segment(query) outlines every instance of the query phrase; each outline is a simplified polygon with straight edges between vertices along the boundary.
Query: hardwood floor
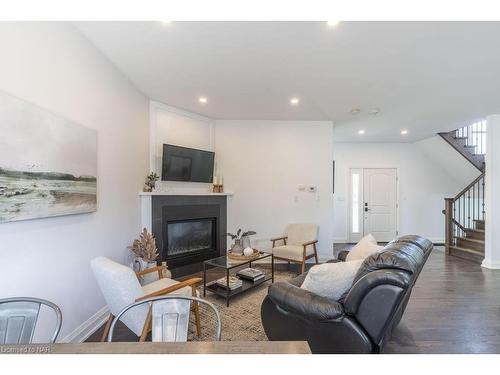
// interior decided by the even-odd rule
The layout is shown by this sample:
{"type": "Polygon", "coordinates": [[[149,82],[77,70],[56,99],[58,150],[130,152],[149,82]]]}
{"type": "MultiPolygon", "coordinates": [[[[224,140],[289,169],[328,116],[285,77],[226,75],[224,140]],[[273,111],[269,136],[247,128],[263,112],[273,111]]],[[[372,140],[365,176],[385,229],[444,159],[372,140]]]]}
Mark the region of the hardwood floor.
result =
{"type": "MultiPolygon", "coordinates": [[[[500,353],[500,270],[488,270],[475,263],[452,257],[445,257],[443,247],[435,247],[417,281],[410,300],[401,322],[384,348],[383,353],[500,353]]],[[[125,326],[117,328],[117,341],[134,341],[134,336],[125,326]]],[[[88,339],[88,341],[98,341],[101,329],[88,339]]],[[[349,246],[339,247],[336,251],[349,246]]]]}
{"type": "Polygon", "coordinates": [[[393,331],[393,336],[384,349],[383,353],[500,353],[500,270],[488,270],[473,262],[453,257],[445,257],[443,247],[436,247],[428,260],[413,289],[411,298],[399,326],[393,331]]]}

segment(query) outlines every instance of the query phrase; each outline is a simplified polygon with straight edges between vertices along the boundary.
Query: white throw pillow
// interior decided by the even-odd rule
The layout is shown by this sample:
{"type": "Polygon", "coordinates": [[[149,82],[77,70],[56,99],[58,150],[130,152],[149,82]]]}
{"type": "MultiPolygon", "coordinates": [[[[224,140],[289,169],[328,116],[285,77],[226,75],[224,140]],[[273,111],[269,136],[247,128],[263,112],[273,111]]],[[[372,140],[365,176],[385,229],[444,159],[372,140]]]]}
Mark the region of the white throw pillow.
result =
{"type": "Polygon", "coordinates": [[[364,237],[351,249],[346,257],[346,262],[357,260],[363,260],[372,254],[383,249],[383,246],[378,246],[376,241],[374,237],[370,234],[369,234],[364,237]]]}
{"type": "Polygon", "coordinates": [[[302,288],[318,295],[325,297],[331,298],[335,300],[339,300],[343,294],[349,290],[356,274],[363,261],[362,259],[349,262],[326,263],[319,265],[313,266],[309,271],[301,287],[302,288]]]}

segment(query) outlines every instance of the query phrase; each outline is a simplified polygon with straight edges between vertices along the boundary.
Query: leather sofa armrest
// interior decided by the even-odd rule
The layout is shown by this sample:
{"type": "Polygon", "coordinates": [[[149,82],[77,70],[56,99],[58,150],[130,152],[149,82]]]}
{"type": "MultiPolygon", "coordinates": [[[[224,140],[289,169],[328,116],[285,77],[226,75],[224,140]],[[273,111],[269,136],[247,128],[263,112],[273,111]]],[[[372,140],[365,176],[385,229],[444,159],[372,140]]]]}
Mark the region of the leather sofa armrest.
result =
{"type": "Polygon", "coordinates": [[[345,250],[341,250],[343,251],[340,251],[337,257],[338,260],[345,262],[346,260],[347,254],[348,256],[349,251],[345,250]]]}
{"type": "Polygon", "coordinates": [[[277,282],[269,287],[268,295],[272,302],[285,311],[297,314],[308,319],[321,321],[330,320],[336,320],[344,317],[344,310],[342,305],[335,300],[320,296],[299,287],[286,282],[277,282]]]}
{"type": "Polygon", "coordinates": [[[344,300],[345,311],[349,314],[356,314],[361,303],[368,293],[379,285],[392,285],[404,289],[408,287],[410,283],[411,276],[408,272],[395,270],[377,270],[365,275],[352,286],[344,300]]]}

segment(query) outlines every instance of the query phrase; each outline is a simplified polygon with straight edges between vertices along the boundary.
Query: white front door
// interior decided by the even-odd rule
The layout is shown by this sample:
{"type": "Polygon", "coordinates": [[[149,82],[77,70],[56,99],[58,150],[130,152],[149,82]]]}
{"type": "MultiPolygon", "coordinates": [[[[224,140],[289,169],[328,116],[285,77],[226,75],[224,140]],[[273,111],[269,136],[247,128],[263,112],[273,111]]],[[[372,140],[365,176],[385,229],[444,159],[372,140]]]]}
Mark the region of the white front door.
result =
{"type": "Polygon", "coordinates": [[[363,173],[364,191],[364,201],[363,205],[364,217],[364,235],[371,233],[379,242],[388,242],[396,237],[397,187],[397,175],[395,169],[364,169],[363,173]]]}
{"type": "Polygon", "coordinates": [[[351,169],[350,178],[351,178],[350,211],[350,242],[358,241],[361,237],[370,233],[375,237],[378,242],[387,242],[396,237],[397,231],[397,173],[396,169],[369,168],[365,169],[351,169]]]}

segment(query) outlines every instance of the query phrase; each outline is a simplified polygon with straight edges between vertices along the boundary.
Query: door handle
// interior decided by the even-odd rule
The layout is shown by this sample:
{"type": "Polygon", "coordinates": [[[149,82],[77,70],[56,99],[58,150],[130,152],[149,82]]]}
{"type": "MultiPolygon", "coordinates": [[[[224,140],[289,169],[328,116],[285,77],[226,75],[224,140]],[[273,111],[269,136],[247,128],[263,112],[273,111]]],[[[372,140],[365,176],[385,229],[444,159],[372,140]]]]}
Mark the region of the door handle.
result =
{"type": "Polygon", "coordinates": [[[365,207],[364,210],[366,212],[370,211],[372,210],[367,207],[365,207]]]}

